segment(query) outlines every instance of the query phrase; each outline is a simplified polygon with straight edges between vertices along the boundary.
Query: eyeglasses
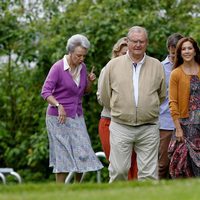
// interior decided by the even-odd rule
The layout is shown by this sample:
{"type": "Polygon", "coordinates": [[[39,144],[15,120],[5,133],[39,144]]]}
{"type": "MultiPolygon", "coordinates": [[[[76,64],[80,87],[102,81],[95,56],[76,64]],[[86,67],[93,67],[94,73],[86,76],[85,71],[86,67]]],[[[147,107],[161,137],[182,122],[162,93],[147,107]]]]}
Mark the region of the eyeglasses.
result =
{"type": "Polygon", "coordinates": [[[138,40],[132,40],[129,38],[127,39],[135,45],[139,43],[139,44],[143,45],[147,42],[146,41],[138,40]]]}

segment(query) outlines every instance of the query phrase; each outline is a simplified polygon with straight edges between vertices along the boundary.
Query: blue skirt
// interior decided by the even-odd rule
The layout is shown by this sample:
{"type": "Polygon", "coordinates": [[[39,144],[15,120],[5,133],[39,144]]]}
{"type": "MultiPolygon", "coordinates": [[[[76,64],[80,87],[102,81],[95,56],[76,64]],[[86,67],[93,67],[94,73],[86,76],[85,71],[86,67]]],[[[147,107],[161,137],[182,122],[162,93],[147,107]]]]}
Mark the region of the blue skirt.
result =
{"type": "Polygon", "coordinates": [[[53,173],[73,172],[84,173],[82,172],[95,171],[100,170],[103,166],[95,154],[92,148],[90,139],[88,134],[83,116],[76,116],[76,119],[71,118],[67,118],[65,124],[59,124],[57,116],[53,116],[47,115],[46,118],[46,124],[48,133],[49,143],[49,166],[53,168],[53,173]]]}

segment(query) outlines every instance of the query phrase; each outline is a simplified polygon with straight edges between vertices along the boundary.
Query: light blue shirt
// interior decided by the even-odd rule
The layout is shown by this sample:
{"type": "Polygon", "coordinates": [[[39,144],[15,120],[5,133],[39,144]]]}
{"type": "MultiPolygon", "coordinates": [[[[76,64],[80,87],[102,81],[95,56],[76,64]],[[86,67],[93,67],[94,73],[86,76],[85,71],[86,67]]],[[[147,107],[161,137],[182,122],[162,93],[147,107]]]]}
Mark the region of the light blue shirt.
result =
{"type": "Polygon", "coordinates": [[[165,72],[166,78],[166,85],[167,89],[166,94],[166,98],[162,104],[161,103],[160,110],[159,121],[160,125],[160,129],[167,130],[174,130],[174,124],[170,114],[169,105],[169,96],[168,98],[169,92],[169,83],[170,75],[173,65],[171,61],[170,61],[168,57],[166,57],[166,58],[162,63],[165,72]]]}

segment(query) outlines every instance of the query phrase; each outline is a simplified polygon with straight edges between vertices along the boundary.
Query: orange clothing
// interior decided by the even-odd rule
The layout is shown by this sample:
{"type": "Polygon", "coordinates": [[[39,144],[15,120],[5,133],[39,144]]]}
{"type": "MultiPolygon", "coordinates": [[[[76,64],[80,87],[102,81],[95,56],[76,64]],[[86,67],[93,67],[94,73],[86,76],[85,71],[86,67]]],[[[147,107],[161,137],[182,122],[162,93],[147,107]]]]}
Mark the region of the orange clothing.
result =
{"type": "MultiPolygon", "coordinates": [[[[190,80],[191,76],[186,74],[185,73],[181,67],[180,65],[178,68],[174,69],[171,73],[170,77],[169,90],[169,104],[171,115],[174,121],[180,118],[185,118],[189,117],[189,106],[190,86],[190,80]]],[[[199,69],[198,77],[200,78],[200,71],[199,69]]]]}
{"type": "Polygon", "coordinates": [[[101,118],[99,122],[99,135],[102,147],[103,150],[106,156],[106,159],[109,160],[110,150],[110,133],[109,129],[110,121],[111,121],[110,118],[101,118]]]}
{"type": "MultiPolygon", "coordinates": [[[[107,160],[109,160],[110,150],[110,130],[109,132],[110,119],[108,118],[104,118],[102,117],[99,122],[99,133],[101,144],[102,144],[102,148],[106,156],[107,160]]],[[[136,159],[136,154],[134,150],[133,149],[131,160],[131,166],[128,175],[128,180],[137,179],[137,173],[138,171],[136,159]]]]}
{"type": "Polygon", "coordinates": [[[138,171],[136,157],[137,159],[137,156],[134,150],[132,152],[131,162],[131,166],[128,173],[128,180],[137,179],[137,175],[138,171]]]}

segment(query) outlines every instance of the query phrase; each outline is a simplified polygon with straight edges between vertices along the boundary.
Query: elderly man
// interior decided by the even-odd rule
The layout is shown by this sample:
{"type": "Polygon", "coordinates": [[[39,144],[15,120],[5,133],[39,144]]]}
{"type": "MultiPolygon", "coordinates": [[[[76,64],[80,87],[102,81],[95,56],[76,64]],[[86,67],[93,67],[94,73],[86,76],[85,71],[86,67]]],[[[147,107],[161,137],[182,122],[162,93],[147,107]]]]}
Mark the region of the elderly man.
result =
{"type": "Polygon", "coordinates": [[[165,76],[162,65],[158,60],[145,54],[148,42],[148,35],[145,28],[138,26],[133,26],[128,33],[128,51],[126,55],[112,59],[106,66],[100,91],[100,97],[104,105],[105,106],[111,109],[110,140],[111,149],[110,154],[110,163],[109,167],[110,183],[119,180],[127,180],[127,176],[131,163],[131,159],[132,149],[134,149],[137,155],[138,173],[138,180],[151,179],[158,179],[158,159],[159,137],[159,125],[158,121],[159,111],[159,107],[165,98],[166,91],[165,76]]]}

